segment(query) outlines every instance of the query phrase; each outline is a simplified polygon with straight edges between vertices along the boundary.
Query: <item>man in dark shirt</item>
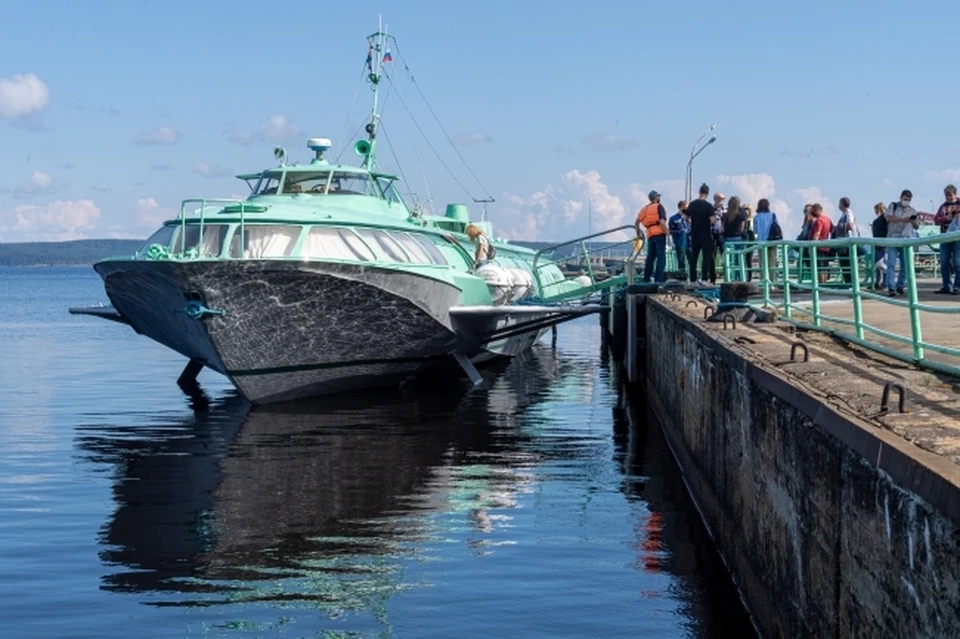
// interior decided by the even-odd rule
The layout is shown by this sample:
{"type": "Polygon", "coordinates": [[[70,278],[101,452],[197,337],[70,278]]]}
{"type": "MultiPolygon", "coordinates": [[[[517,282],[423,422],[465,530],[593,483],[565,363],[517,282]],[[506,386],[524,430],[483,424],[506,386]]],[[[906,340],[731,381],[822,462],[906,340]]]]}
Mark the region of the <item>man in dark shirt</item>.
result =
{"type": "Polygon", "coordinates": [[[708,199],[709,193],[709,187],[704,183],[699,190],[699,198],[688,205],[687,212],[690,223],[690,278],[692,283],[697,281],[696,273],[698,257],[702,254],[701,281],[709,281],[715,285],[716,278],[714,267],[714,255],[715,247],[713,239],[712,228],[717,219],[714,206],[708,199]]]}

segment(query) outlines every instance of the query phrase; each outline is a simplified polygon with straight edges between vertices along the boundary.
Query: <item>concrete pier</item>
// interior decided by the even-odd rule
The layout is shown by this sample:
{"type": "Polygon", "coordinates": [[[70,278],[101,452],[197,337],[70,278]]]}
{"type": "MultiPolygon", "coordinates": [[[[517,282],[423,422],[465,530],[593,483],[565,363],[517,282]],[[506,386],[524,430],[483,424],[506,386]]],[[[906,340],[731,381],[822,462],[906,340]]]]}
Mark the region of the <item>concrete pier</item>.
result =
{"type": "Polygon", "coordinates": [[[642,341],[625,345],[626,350],[643,347],[648,395],[705,521],[764,637],[960,637],[960,384],[819,333],[798,331],[786,324],[720,323],[704,321],[704,304],[687,295],[651,295],[624,308],[642,308],[642,341]]]}

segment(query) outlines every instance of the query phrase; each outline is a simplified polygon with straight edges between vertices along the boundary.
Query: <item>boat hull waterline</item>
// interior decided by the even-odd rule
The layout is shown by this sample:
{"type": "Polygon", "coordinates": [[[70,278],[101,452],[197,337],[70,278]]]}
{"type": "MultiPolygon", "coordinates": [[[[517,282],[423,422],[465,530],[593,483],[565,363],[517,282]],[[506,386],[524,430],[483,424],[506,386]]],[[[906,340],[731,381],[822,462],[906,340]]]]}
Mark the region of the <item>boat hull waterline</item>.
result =
{"type": "Polygon", "coordinates": [[[493,333],[516,323],[551,314],[548,309],[519,319],[507,310],[465,320],[449,313],[460,301],[461,291],[449,283],[404,270],[354,264],[271,260],[160,262],[110,260],[95,265],[114,308],[134,330],[211,369],[226,375],[246,398],[256,405],[396,384],[457,350],[476,362],[521,353],[542,337],[545,327],[482,343],[475,335],[493,333]],[[196,319],[185,311],[190,302],[199,302],[212,313],[196,319]]]}

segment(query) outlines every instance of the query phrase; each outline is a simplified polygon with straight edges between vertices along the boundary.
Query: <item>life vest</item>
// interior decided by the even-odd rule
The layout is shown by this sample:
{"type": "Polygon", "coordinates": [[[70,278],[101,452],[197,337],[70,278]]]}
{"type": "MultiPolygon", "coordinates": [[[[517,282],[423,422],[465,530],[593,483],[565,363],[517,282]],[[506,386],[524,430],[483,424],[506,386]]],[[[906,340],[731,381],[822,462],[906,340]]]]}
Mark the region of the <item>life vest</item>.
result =
{"type": "Polygon", "coordinates": [[[639,211],[637,218],[642,226],[647,230],[647,237],[655,237],[666,233],[660,224],[659,209],[661,205],[655,202],[652,202],[639,211]]]}

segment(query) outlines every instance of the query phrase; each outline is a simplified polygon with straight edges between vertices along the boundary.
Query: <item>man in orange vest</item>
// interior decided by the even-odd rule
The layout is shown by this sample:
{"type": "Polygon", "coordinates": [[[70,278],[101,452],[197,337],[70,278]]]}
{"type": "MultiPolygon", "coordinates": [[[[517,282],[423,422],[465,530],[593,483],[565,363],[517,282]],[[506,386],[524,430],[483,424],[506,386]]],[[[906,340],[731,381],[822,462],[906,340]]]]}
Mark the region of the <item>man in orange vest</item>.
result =
{"type": "Polygon", "coordinates": [[[660,202],[661,194],[653,190],[648,193],[650,203],[640,210],[635,221],[635,226],[637,237],[641,237],[641,226],[647,239],[645,243],[647,252],[643,278],[643,282],[650,282],[653,275],[655,282],[664,282],[664,275],[666,248],[667,218],[665,209],[660,202]]]}

